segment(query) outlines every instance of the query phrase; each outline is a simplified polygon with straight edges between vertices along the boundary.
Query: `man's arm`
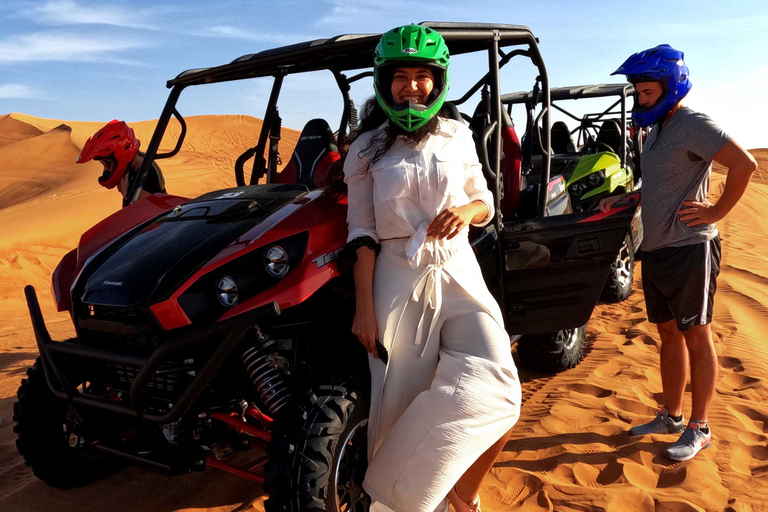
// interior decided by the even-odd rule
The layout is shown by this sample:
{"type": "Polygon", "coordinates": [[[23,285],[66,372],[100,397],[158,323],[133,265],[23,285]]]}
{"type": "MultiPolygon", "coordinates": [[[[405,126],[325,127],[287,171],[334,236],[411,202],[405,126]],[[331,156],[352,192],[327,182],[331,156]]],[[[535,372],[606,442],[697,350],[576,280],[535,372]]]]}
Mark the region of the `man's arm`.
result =
{"type": "Polygon", "coordinates": [[[615,203],[625,200],[629,197],[635,195],[639,195],[638,206],[639,206],[641,202],[641,189],[637,189],[619,195],[607,197],[602,199],[599,203],[597,208],[604,213],[609,211],[615,203]]]}
{"type": "Polygon", "coordinates": [[[716,162],[728,168],[728,173],[723,193],[715,205],[693,201],[684,201],[682,209],[678,212],[679,218],[689,226],[715,223],[725,217],[729,211],[733,208],[743,195],[750,181],[752,174],[757,168],[757,164],[753,156],[732,139],[713,157],[716,162]]]}

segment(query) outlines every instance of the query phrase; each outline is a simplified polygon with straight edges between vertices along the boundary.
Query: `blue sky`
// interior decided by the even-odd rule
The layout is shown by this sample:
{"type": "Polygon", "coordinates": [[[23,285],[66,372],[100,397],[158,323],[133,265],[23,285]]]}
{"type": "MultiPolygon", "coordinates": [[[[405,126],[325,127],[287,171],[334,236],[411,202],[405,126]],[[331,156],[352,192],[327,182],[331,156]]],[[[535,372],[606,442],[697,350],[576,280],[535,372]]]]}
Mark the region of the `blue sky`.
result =
{"type": "MultiPolygon", "coordinates": [[[[553,86],[617,81],[609,75],[630,53],[666,42],[684,51],[694,85],[687,104],[710,115],[746,147],[768,147],[766,94],[768,84],[768,1],[750,0],[714,1],[641,2],[544,0],[540,1],[447,0],[436,2],[393,0],[256,0],[249,2],[229,0],[176,2],[64,0],[36,1],[3,0],[0,6],[0,113],[17,112],[58,119],[106,121],[117,118],[133,121],[157,118],[168,94],[164,82],[185,69],[218,65],[242,55],[286,44],[346,33],[377,33],[401,24],[426,20],[492,22],[527,25],[540,40],[540,47],[553,86]]],[[[330,73],[288,78],[280,104],[284,125],[300,129],[309,118],[325,117],[335,126],[342,106],[330,73]]],[[[239,113],[262,117],[270,84],[264,79],[188,90],[181,96],[180,109],[183,115],[239,113]]],[[[452,97],[457,97],[479,77],[484,59],[458,58],[453,61],[452,97]]],[[[530,88],[535,76],[531,65],[513,60],[501,76],[507,92],[530,88]]],[[[361,81],[351,92],[358,103],[371,94],[370,81],[361,81]]]]}

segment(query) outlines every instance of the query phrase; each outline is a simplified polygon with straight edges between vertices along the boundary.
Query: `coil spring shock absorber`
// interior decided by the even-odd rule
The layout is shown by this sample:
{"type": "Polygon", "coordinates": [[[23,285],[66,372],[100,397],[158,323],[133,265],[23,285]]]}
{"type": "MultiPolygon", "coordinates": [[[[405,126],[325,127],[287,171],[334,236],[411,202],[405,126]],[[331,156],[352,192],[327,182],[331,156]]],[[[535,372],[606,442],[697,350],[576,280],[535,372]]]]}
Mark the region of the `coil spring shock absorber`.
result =
{"type": "Polygon", "coordinates": [[[350,131],[350,133],[354,132],[357,128],[358,122],[358,113],[357,109],[353,100],[350,100],[350,111],[348,124],[350,131]]]}
{"type": "Polygon", "coordinates": [[[249,377],[255,390],[273,418],[277,416],[282,408],[290,401],[292,395],[286,380],[285,365],[284,360],[277,352],[277,342],[272,338],[267,336],[255,326],[256,343],[244,351],[241,357],[246,373],[249,377]]]}

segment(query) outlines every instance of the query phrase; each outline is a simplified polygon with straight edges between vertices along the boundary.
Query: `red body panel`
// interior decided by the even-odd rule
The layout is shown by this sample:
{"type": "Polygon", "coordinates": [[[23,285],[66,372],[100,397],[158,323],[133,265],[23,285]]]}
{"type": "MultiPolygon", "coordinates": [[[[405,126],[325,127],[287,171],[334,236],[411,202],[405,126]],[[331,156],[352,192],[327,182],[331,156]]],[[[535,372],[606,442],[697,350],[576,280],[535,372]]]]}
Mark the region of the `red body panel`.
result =
{"type": "Polygon", "coordinates": [[[595,214],[587,218],[578,221],[578,223],[592,222],[601,220],[631,207],[625,203],[632,203],[639,202],[641,194],[639,190],[632,193],[622,200],[616,203],[606,212],[597,211],[595,214]]]}
{"type": "Polygon", "coordinates": [[[297,169],[295,159],[291,158],[291,159],[282,171],[275,173],[272,180],[272,183],[287,184],[294,184],[298,182],[297,169]]]}
{"type": "Polygon", "coordinates": [[[504,216],[510,218],[518,211],[522,181],[522,151],[519,139],[513,127],[508,125],[502,132],[502,145],[504,157],[501,163],[501,167],[503,174],[503,178],[504,196],[502,200],[502,212],[504,216]]]}
{"type": "Polygon", "coordinates": [[[184,320],[179,313],[178,298],[199,278],[229,262],[261,247],[294,234],[309,231],[307,247],[301,263],[276,285],[232,308],[219,320],[224,320],[276,301],[280,308],[284,309],[300,304],[333,278],[340,274],[333,260],[345,243],[347,234],[346,215],[346,200],[336,201],[316,190],[296,201],[283,207],[225,248],[206,265],[195,273],[165,301],[152,306],[152,310],[160,323],[167,330],[190,324],[188,319],[184,320]]]}
{"type": "Polygon", "coordinates": [[[76,274],[77,258],[77,249],[73,249],[63,257],[55,269],[52,275],[52,295],[57,307],[57,311],[63,312],[70,309],[71,301],[70,289],[76,274]]]}
{"type": "Polygon", "coordinates": [[[190,320],[177,301],[165,301],[151,306],[149,307],[156,318],[161,319],[161,323],[164,329],[169,330],[192,324],[190,320]]]}
{"type": "Polygon", "coordinates": [[[334,162],[338,161],[341,157],[339,153],[334,151],[328,153],[322,158],[317,167],[313,176],[314,183],[320,188],[325,187],[328,171],[330,167],[334,162]]]}

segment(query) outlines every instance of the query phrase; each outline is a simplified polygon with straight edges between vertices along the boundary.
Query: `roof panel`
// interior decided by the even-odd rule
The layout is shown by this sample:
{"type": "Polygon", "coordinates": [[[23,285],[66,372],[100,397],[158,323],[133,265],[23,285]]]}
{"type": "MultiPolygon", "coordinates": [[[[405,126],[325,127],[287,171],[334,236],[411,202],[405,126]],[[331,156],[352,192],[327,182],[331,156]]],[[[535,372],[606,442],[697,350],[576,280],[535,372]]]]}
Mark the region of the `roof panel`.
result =
{"type": "MultiPolygon", "coordinates": [[[[634,92],[634,88],[632,84],[628,83],[617,83],[613,84],[598,84],[550,88],[551,97],[551,101],[560,101],[572,99],[604,97],[607,96],[618,96],[624,93],[629,96],[634,92]]],[[[532,98],[532,91],[521,91],[502,95],[500,100],[505,104],[515,104],[527,102],[532,98]]]]}
{"type": "MultiPolygon", "coordinates": [[[[298,73],[333,68],[343,71],[370,68],[372,64],[372,54],[382,34],[345,34],[326,39],[319,39],[266,50],[258,53],[241,56],[230,63],[219,66],[184,71],[167,83],[168,88],[178,85],[194,85],[274,75],[281,70],[287,73],[298,73]]],[[[500,46],[508,46],[535,43],[531,30],[524,26],[477,23],[459,23],[425,22],[421,24],[434,29],[442,34],[452,55],[456,55],[485,49],[489,41],[498,33],[500,46]]]]}

